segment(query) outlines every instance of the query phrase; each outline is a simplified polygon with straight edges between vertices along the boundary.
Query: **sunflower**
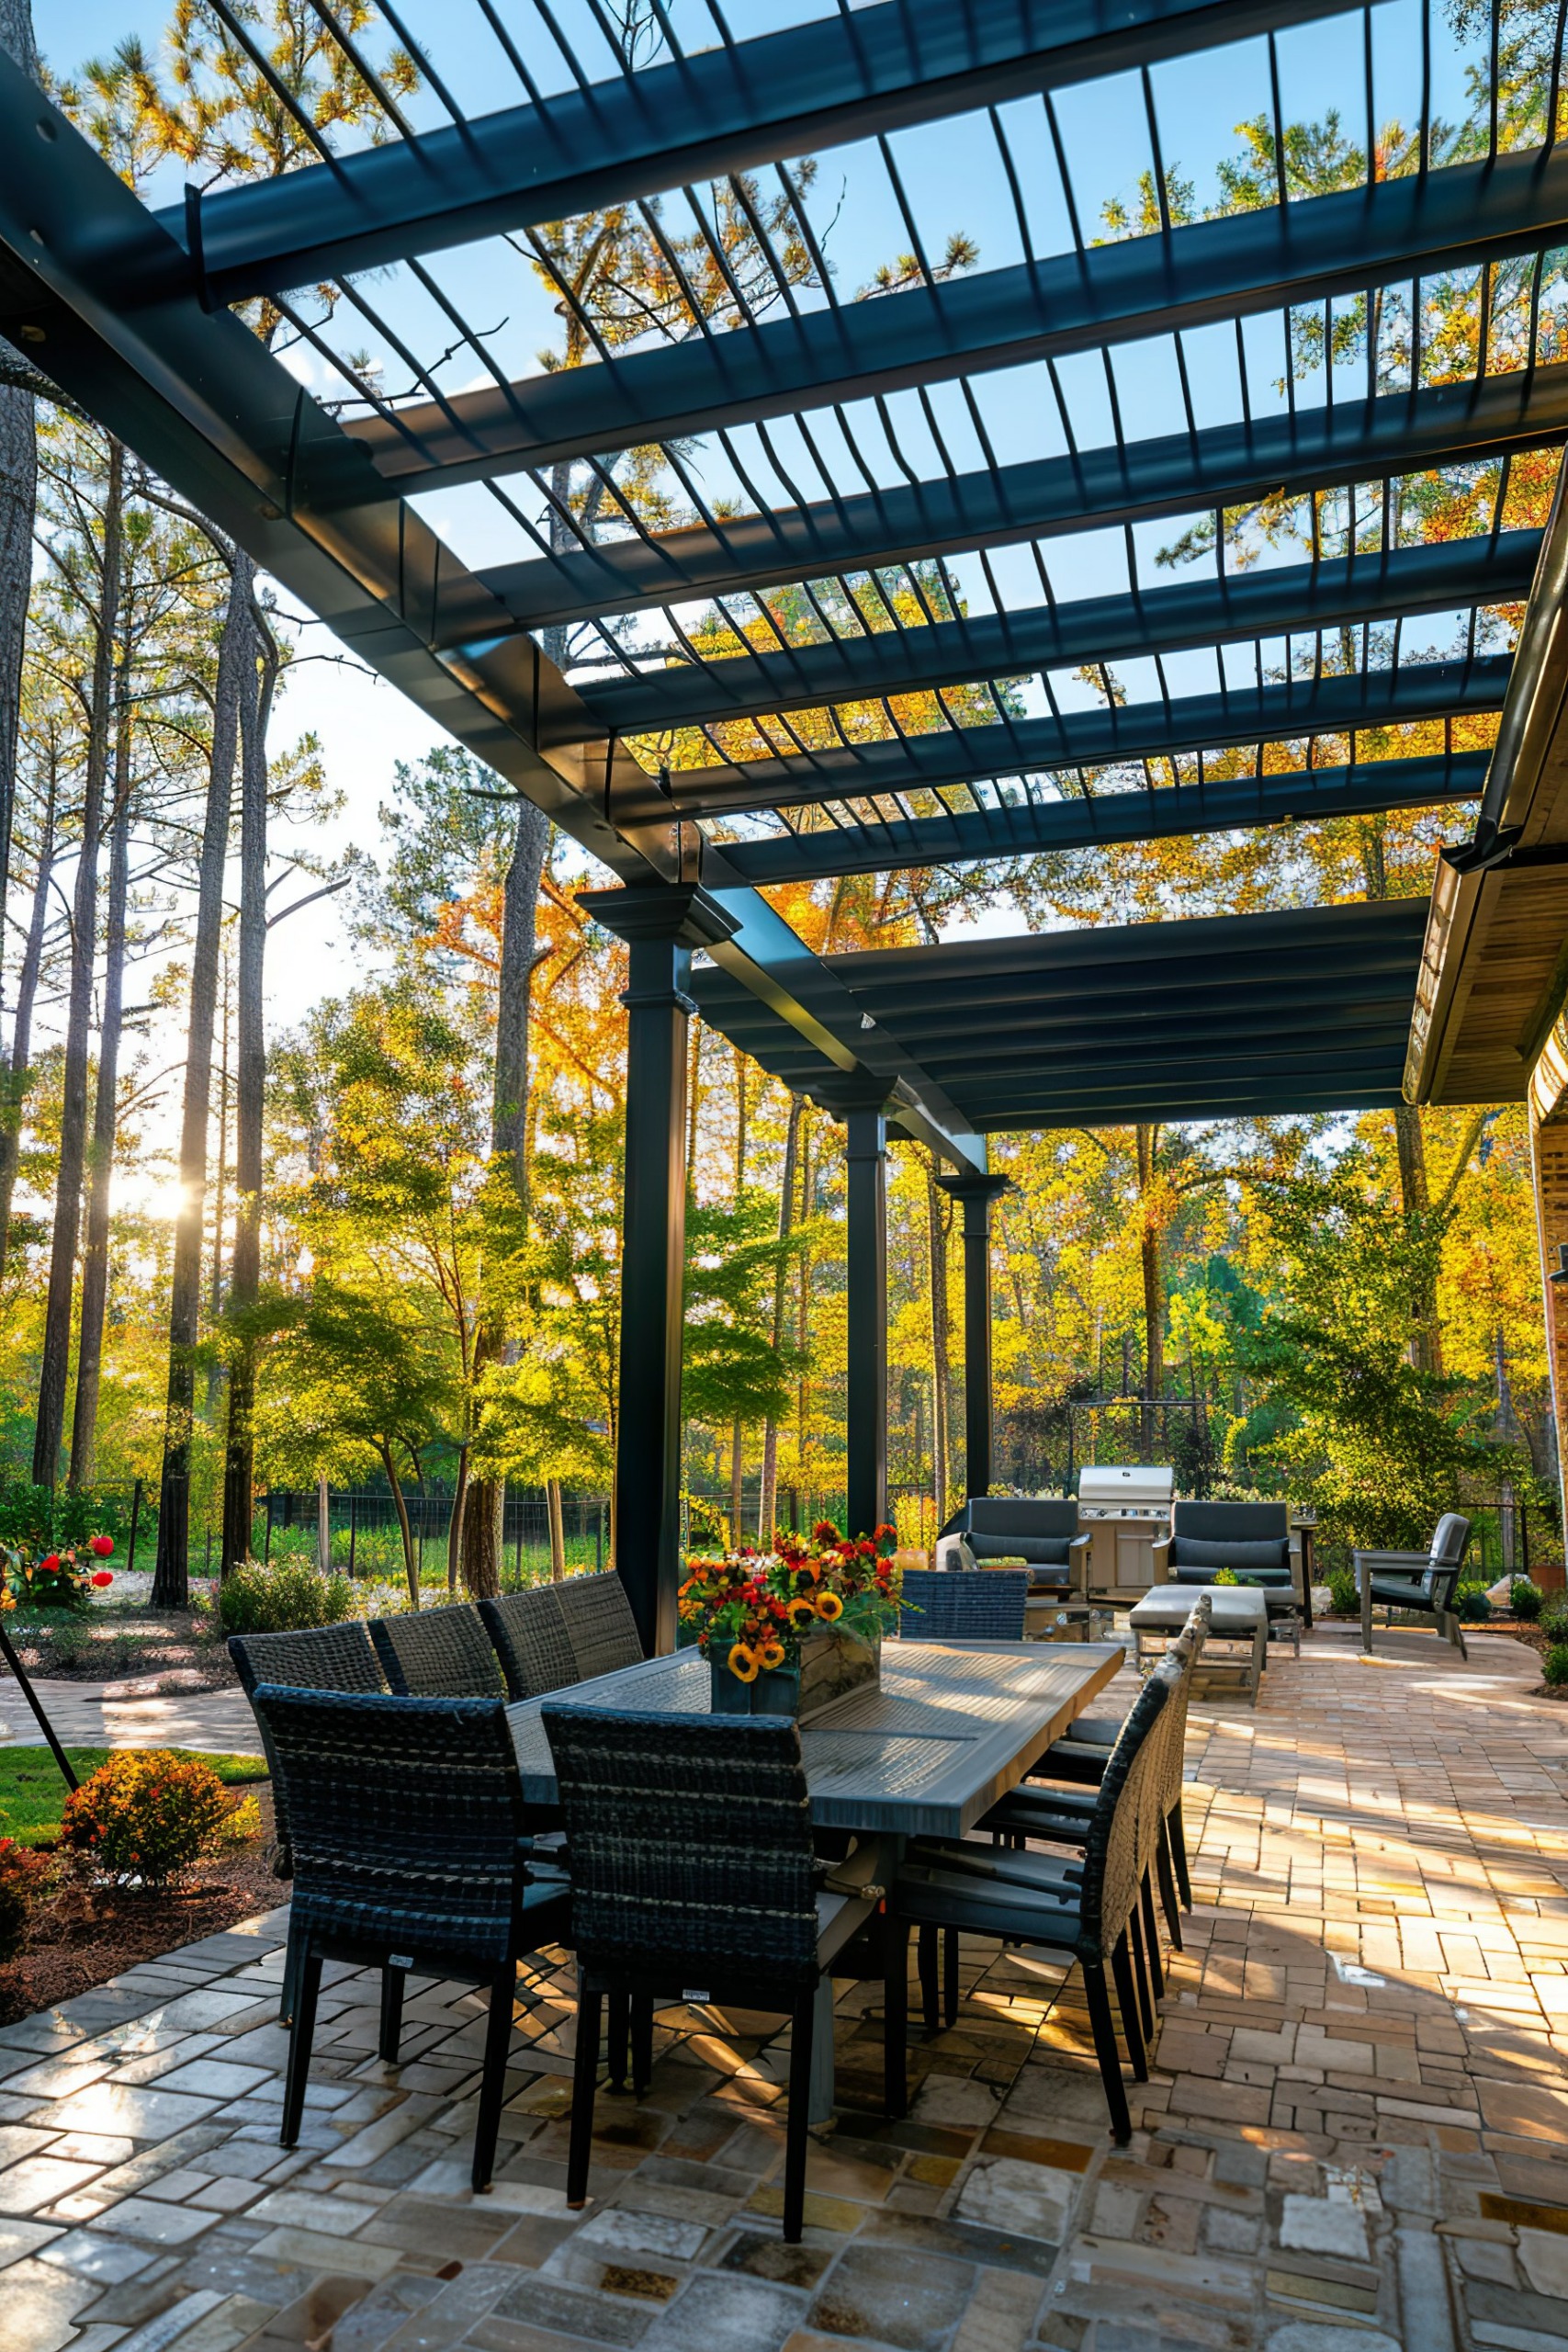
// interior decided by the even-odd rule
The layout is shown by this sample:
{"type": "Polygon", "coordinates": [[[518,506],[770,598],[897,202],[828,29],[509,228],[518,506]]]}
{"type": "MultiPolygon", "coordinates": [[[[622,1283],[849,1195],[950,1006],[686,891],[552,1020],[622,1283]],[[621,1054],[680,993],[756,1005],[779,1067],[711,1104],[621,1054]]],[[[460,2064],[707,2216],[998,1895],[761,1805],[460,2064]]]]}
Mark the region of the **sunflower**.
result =
{"type": "Polygon", "coordinates": [[[749,1683],[756,1679],[759,1671],[758,1659],[753,1651],[743,1643],[736,1643],[729,1651],[727,1663],[730,1671],[743,1682],[749,1683]]]}
{"type": "Polygon", "coordinates": [[[791,1600],[788,1605],[788,1615],[792,1628],[797,1631],[813,1621],[817,1614],[815,1604],[808,1599],[801,1597],[791,1600]]]}
{"type": "Polygon", "coordinates": [[[784,1645],[776,1640],[770,1640],[762,1644],[756,1654],[760,1668],[766,1670],[773,1670],[782,1666],[786,1655],[784,1645]]]}
{"type": "Polygon", "coordinates": [[[818,1594],[816,1602],[816,1611],[824,1622],[832,1623],[841,1615],[843,1611],[843,1601],[838,1594],[829,1590],[818,1594]]]}

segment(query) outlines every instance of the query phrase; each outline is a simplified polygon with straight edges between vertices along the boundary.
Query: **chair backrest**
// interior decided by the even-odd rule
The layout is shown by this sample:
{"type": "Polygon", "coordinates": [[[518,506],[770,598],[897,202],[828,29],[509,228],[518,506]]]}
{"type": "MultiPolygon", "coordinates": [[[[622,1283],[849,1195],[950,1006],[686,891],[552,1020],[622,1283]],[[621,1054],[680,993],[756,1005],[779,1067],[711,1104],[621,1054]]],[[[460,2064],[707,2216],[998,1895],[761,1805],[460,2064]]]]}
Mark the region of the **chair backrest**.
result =
{"type": "Polygon", "coordinates": [[[642,1662],[644,1654],[637,1625],[620,1576],[612,1570],[569,1577],[554,1588],[576,1663],[578,1680],[583,1681],[642,1662]]]}
{"type": "Polygon", "coordinates": [[[614,1713],[564,1701],[546,1702],[540,1713],[551,1747],[571,1865],[572,1933],[581,1964],[683,1989],[747,1981],[805,1985],[818,1977],[817,1874],[798,1727],[791,1718],[614,1713]]]}
{"type": "Polygon", "coordinates": [[[1430,1566],[1435,1570],[1457,1570],[1462,1566],[1468,1550],[1472,1529],[1471,1520],[1456,1512],[1448,1512],[1441,1517],[1433,1536],[1430,1548],[1430,1566]]]}
{"type": "Polygon", "coordinates": [[[1079,1531],[1078,1503],[1076,1497],[1001,1498],[976,1497],[967,1499],[964,1514],[969,1531],[995,1536],[1041,1537],[1075,1536],[1079,1531]]]}
{"type": "Polygon", "coordinates": [[[230,1636],[227,1647],[247,1697],[263,1682],[279,1686],[332,1690],[383,1691],[387,1685],[371,1635],[363,1620],[353,1619],[341,1623],[300,1631],[230,1636]]]}
{"type": "Polygon", "coordinates": [[[475,1606],[467,1603],[374,1620],[368,1628],[392,1691],[400,1696],[489,1698],[502,1693],[502,1679],[495,1650],[475,1606]]]}
{"type": "Polygon", "coordinates": [[[1254,1541],[1289,1539],[1289,1506],[1285,1500],[1266,1500],[1258,1502],[1178,1500],[1172,1508],[1172,1532],[1205,1541],[1254,1541]]]}
{"type": "Polygon", "coordinates": [[[525,1826],[522,1786],[502,1700],[429,1699],[312,1691],[262,1684],[252,1693],[289,1818],[294,1857],[294,1916],[298,1926],[367,1947],[458,1956],[500,1966],[516,1949],[513,1922],[522,1866],[517,1849],[525,1826]]]}
{"type": "Polygon", "coordinates": [[[1105,1771],[1086,1840],[1081,1883],[1082,1953],[1107,1957],[1130,1916],[1153,1854],[1160,1814],[1155,1799],[1167,1744],[1155,1735],[1180,1676],[1190,1673],[1190,1663],[1163,1660],[1149,1676],[1133,1707],[1105,1771]]]}
{"type": "Polygon", "coordinates": [[[541,1585],[478,1603],[479,1614],[502,1666],[509,1695],[513,1700],[536,1697],[572,1685],[581,1679],[575,1655],[554,1585],[541,1585]]]}
{"type": "Polygon", "coordinates": [[[962,1569],[958,1570],[911,1570],[904,1572],[899,1632],[904,1638],[914,1640],[1022,1640],[1031,1578],[1028,1569],[962,1569]]]}

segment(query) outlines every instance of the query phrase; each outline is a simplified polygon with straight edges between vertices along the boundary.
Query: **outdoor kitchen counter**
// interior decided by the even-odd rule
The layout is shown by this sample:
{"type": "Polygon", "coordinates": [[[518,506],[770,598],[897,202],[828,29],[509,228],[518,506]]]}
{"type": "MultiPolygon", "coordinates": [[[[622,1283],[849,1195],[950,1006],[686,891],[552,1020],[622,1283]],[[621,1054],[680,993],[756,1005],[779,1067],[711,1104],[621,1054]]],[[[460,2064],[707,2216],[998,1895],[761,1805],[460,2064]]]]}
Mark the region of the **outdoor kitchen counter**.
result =
{"type": "MultiPolygon", "coordinates": [[[[881,1685],[853,1693],[801,1734],[813,1818],[824,1826],[908,1835],[961,1835],[1023,1777],[1038,1757],[1114,1677],[1126,1657],[1121,1645],[1086,1645],[1043,1650],[1032,1644],[944,1645],[907,1640],[884,1645],[881,1685]]],[[[540,1713],[546,1704],[581,1705],[635,1712],[707,1713],[711,1669],[700,1652],[690,1650],[647,1661],[541,1699],[513,1702],[507,1710],[527,1802],[550,1806],[558,1801],[553,1764],[540,1713]]]]}

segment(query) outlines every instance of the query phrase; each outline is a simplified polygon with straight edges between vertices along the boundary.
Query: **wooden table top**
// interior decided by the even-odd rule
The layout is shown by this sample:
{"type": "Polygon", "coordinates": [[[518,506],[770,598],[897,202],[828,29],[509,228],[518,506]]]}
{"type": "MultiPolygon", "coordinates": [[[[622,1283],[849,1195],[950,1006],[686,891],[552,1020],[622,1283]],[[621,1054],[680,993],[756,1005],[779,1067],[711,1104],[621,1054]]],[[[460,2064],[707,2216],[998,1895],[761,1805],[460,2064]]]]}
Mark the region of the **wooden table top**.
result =
{"type": "MultiPolygon", "coordinates": [[[[953,1646],[900,1640],[883,1645],[881,1685],[852,1694],[801,1736],[814,1820],[831,1826],[904,1833],[961,1835],[1021,1779],[1033,1762],[1119,1670],[1126,1652],[1118,1645],[1051,1645],[1026,1643],[953,1646]]],[[[663,1713],[708,1713],[709,1667],[699,1652],[689,1650],[648,1661],[553,1694],[555,1702],[663,1713]]],[[[546,1806],[558,1801],[553,1765],[539,1712],[548,1700],[513,1702],[507,1709],[527,1801],[546,1806]]]]}

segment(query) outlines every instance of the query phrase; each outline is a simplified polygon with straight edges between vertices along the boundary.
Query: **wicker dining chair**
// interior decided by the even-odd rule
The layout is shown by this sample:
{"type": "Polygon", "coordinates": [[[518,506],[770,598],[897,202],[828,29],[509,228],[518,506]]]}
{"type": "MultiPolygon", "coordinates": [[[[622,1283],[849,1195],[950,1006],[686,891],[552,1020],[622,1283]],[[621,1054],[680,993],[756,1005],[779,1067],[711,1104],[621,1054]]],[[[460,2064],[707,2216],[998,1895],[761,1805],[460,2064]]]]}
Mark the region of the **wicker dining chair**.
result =
{"type": "Polygon", "coordinates": [[[252,1696],[276,1762],[294,1841],[293,1914],[301,1953],[299,1991],[286,2079],[281,2145],[299,2142],[323,1962],[331,1960],[383,1968],[383,2033],[410,1973],[488,1985],[491,1997],[470,2177],[476,2193],[487,2188],[494,2165],[520,1959],[570,1941],[570,1899],[559,1878],[536,1883],[530,1873],[522,1783],[502,1700],[433,1699],[316,1691],[262,1684],[252,1696]]]}
{"type": "Polygon", "coordinates": [[[658,1997],[784,2012],[792,2020],[783,2221],[785,2241],[801,2240],[816,1993],[835,1957],[875,1915],[875,1901],[824,1893],[815,1851],[797,1724],[788,1718],[614,1713],[560,1701],[542,1707],[571,1856],[572,1924],[580,1985],[567,2188],[568,2207],[581,2208],[586,2196],[604,1996],[621,1993],[633,2002],[634,2083],[647,2085],[653,2002],[658,1997]]]}
{"type": "Polygon", "coordinates": [[[645,1652],[620,1575],[611,1570],[566,1578],[554,1588],[576,1662],[578,1681],[587,1681],[642,1662],[645,1652]]]}
{"type": "MultiPolygon", "coordinates": [[[[364,1621],[354,1619],[337,1624],[299,1631],[230,1636],[227,1646],[246,1697],[251,1700],[260,1683],[318,1690],[381,1693],[386,1686],[380,1664],[364,1621]]],[[[288,1816],[276,1760],[272,1752],[267,1726],[258,1714],[257,1722],[270,1772],[274,1809],[275,1843],[270,1869],[278,1880],[291,1879],[293,1868],[288,1816]]],[[[280,2022],[288,2023],[293,2016],[299,1976],[299,1949],[291,1913],[279,2007],[280,2022]]]]}
{"type": "Polygon", "coordinates": [[[501,1665],[509,1697],[514,1701],[538,1698],[581,1679],[570,1634],[558,1599],[558,1587],[547,1583],[478,1602],[479,1612],[501,1665]]]}
{"type": "Polygon", "coordinates": [[[402,1613],[371,1621],[368,1629],[392,1692],[399,1696],[488,1698],[501,1695],[504,1685],[496,1653],[475,1605],[463,1602],[432,1611],[402,1613]]]}
{"type": "MultiPolygon", "coordinates": [[[[1115,2140],[1124,2144],[1132,2129],[1107,1979],[1110,1970],[1134,2080],[1148,2079],[1147,2034],[1153,2021],[1134,1973],[1131,1939],[1151,1851],[1154,1813],[1148,1783],[1158,1769],[1160,1744],[1155,1735],[1179,1668],[1163,1661],[1143,1687],[1104,1778],[1082,1857],[1066,1858],[996,1849],[962,1839],[921,1838],[911,1841],[888,1899],[892,1926],[889,1983],[900,1969],[909,1927],[981,1935],[1002,1941],[1043,1945],[1068,1951],[1081,1965],[1094,2043],[1115,2140]]],[[[903,2087],[907,2066],[904,2032],[889,2004],[885,2049],[888,2086],[903,2087]]]]}
{"type": "Polygon", "coordinates": [[[965,1570],[907,1570],[902,1577],[899,1634],[906,1640],[1022,1641],[1031,1580],[1031,1571],[998,1568],[965,1570]]]}

